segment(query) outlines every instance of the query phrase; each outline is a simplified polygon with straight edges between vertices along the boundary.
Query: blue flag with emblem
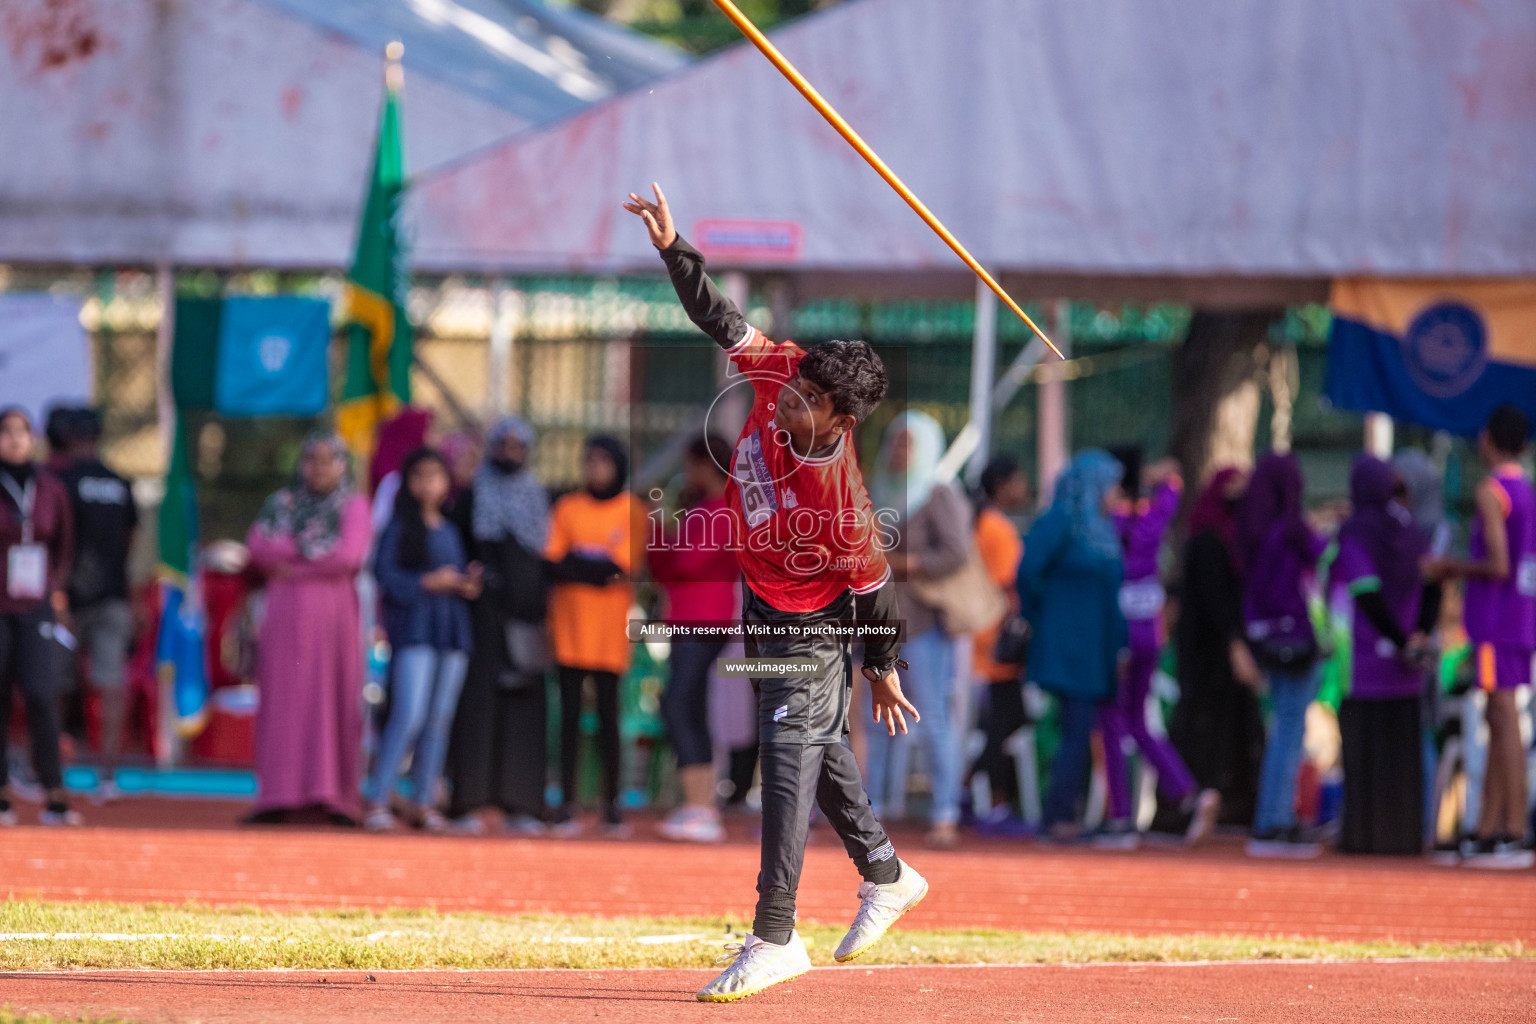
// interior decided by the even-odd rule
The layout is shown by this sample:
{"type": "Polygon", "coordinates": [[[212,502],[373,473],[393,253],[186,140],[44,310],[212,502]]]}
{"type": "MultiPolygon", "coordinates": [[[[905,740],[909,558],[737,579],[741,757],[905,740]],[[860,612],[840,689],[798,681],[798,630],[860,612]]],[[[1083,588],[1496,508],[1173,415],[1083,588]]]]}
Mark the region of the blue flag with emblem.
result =
{"type": "Polygon", "coordinates": [[[229,416],[315,416],[324,410],[328,398],[327,356],[330,337],[330,306],[324,300],[295,296],[254,297],[240,296],[224,299],[219,315],[215,404],[218,413],[229,416]]]}
{"type": "Polygon", "coordinates": [[[1382,412],[1395,418],[1464,436],[1476,436],[1495,407],[1506,402],[1520,406],[1536,423],[1536,280],[1341,279],[1334,283],[1330,300],[1333,316],[1329,348],[1326,394],[1337,408],[1382,412]]]}

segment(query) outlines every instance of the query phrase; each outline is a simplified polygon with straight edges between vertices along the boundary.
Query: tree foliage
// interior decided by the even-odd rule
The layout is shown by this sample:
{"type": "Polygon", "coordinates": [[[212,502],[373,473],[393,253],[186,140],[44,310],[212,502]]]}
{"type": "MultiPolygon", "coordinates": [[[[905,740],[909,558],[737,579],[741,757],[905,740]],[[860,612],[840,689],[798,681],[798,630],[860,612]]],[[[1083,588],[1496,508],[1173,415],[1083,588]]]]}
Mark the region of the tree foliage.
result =
{"type": "MultiPolygon", "coordinates": [[[[574,0],[577,6],[630,25],[636,29],[666,40],[695,53],[705,53],[738,40],[741,35],[710,0],[574,0]]],[[[767,31],[787,20],[836,5],[842,0],[735,0],[740,9],[761,28],[767,31]]]]}

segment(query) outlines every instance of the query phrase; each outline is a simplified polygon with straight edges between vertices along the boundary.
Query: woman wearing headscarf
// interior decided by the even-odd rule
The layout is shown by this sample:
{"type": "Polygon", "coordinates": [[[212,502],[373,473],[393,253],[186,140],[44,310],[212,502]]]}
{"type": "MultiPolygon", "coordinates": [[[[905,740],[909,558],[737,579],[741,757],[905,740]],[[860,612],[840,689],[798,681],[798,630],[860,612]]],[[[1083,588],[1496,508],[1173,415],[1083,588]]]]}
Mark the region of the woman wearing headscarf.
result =
{"type": "Polygon", "coordinates": [[[1438,613],[1438,600],[1426,599],[1419,563],[1429,549],[1429,538],[1398,499],[1402,483],[1390,465],[1365,453],[1355,460],[1350,481],[1352,512],[1339,531],[1338,552],[1330,570],[1333,583],[1346,587],[1353,600],[1351,688],[1339,711],[1345,784],[1340,850],[1357,853],[1413,855],[1422,852],[1424,842],[1423,759],[1421,709],[1429,647],[1427,636],[1438,613]]]}
{"type": "Polygon", "coordinates": [[[69,494],[58,478],[33,462],[34,441],[30,416],[20,406],[0,409],[0,827],[17,825],[8,779],[8,743],[13,684],[20,687],[25,708],[34,770],[46,793],[39,823],[50,826],[82,824],[79,814],[68,806],[62,775],[59,707],[53,633],[55,615],[68,614],[67,587],[73,556],[73,525],[69,494]]]}
{"type": "Polygon", "coordinates": [[[597,435],[587,440],[583,469],[584,487],[561,498],[552,510],[545,554],[554,581],[549,606],[549,630],[559,678],[561,699],[561,835],[578,834],[582,825],[575,819],[581,714],[586,680],[593,682],[599,723],[598,750],[602,764],[600,794],[604,829],[611,835],[627,835],[618,803],[621,761],[619,681],[629,667],[631,651],[626,628],[633,595],[630,580],[634,544],[646,535],[643,509],[625,489],[630,464],[623,444],[613,437],[597,435]]]}
{"type": "Polygon", "coordinates": [[[1294,454],[1271,452],[1259,460],[1248,485],[1238,517],[1239,540],[1245,564],[1243,611],[1246,638],[1267,683],[1273,714],[1261,770],[1249,855],[1292,858],[1318,855],[1320,847],[1303,839],[1294,816],[1295,786],[1303,749],[1306,713],[1319,690],[1318,647],[1308,608],[1308,594],[1318,560],[1327,544],[1304,522],[1302,502],[1304,483],[1300,465],[1294,454]]]}
{"type": "MultiPolygon", "coordinates": [[[[952,848],[958,841],[961,758],[960,722],[955,713],[957,638],[946,631],[938,609],[924,603],[910,585],[898,581],[897,594],[907,629],[904,656],[911,667],[900,672],[903,688],[924,711],[924,719],[906,735],[891,736],[879,728],[866,734],[867,784],[875,814],[898,814],[905,800],[909,743],[920,742],[925,746],[932,791],[928,844],[940,848],[952,848]]],[[[940,580],[963,567],[972,544],[970,503],[953,487],[937,480],[937,468],[944,451],[944,431],[933,417],[918,410],[898,414],[885,431],[870,492],[875,511],[895,518],[885,520],[898,539],[886,556],[898,580],[940,580]]]]}
{"type": "MultiPolygon", "coordinates": [[[[1212,474],[1189,516],[1175,637],[1180,695],[1169,721],[1169,737],[1202,790],[1215,789],[1222,795],[1222,821],[1249,825],[1255,809],[1259,768],[1264,748],[1263,722],[1256,692],[1261,678],[1244,638],[1242,614],[1242,578],[1237,550],[1237,509],[1245,484],[1244,472],[1229,466],[1212,474]]],[[[1174,808],[1164,808],[1159,817],[1181,829],[1188,824],[1174,808]]]]}
{"type": "Polygon", "coordinates": [[[531,469],[536,434],[524,420],[510,415],[497,421],[487,434],[484,459],[467,490],[454,505],[453,516],[465,541],[468,557],[483,565],[483,592],[471,606],[474,645],[451,736],[448,772],[451,793],[449,814],[460,830],[475,832],[484,828],[474,812],[488,807],[502,812],[507,830],[518,835],[537,835],[545,829],[547,674],[549,663],[543,640],[548,590],[542,555],[548,536],[549,511],[548,494],[531,469]]]}
{"type": "Polygon", "coordinates": [[[250,822],[279,822],[298,811],[319,811],[339,823],[356,823],[360,808],[363,661],[357,579],[372,543],[369,503],[351,487],[346,447],[338,435],[315,431],[304,440],[295,483],[269,496],[247,538],[252,566],[266,578],[265,613],[258,642],[256,674],[260,697],[255,736],[258,792],[250,822]]]}
{"type": "Polygon", "coordinates": [[[1124,574],[1121,544],[1110,512],[1119,498],[1123,467],[1104,451],[1088,448],[1077,454],[1058,478],[1051,507],[1032,527],[1026,538],[1017,581],[1021,610],[1034,628],[1026,676],[1058,699],[1062,738],[1051,767],[1042,823],[1053,839],[1072,839],[1078,834],[1077,809],[1088,778],[1091,736],[1101,706],[1115,695],[1118,662],[1127,642],[1127,630],[1118,595],[1124,574]]]}

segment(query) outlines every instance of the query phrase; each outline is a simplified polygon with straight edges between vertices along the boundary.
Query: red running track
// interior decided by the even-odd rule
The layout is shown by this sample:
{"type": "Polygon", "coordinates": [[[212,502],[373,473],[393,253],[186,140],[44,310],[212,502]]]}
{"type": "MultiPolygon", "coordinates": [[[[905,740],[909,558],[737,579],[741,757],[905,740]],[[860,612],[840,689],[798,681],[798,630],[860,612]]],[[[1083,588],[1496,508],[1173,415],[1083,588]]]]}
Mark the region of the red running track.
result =
{"type": "MultiPolygon", "coordinates": [[[[66,831],[22,828],[0,832],[0,891],[13,897],[285,907],[434,907],[442,910],[648,916],[726,916],[745,922],[755,901],[756,845],[745,835],[718,847],[681,846],[640,838],[627,841],[479,839],[402,835],[374,836],[346,830],[230,827],[239,809],[224,804],[148,804],[142,801],[95,815],[109,823],[176,814],[183,828],[108,827],[66,831]]],[[[903,922],[910,929],[985,928],[1027,931],[1286,936],[1415,942],[1536,941],[1536,872],[1492,873],[1435,867],[1423,861],[1331,857],[1304,863],[1252,862],[1231,839],[1194,854],[1165,850],[1113,853],[978,841],[957,852],[923,850],[915,836],[897,833],[898,848],[933,884],[932,895],[903,922]]],[[[807,920],[842,923],[852,914],[858,877],[829,830],[818,828],[807,856],[799,910],[807,920]]]]}
{"type": "Polygon", "coordinates": [[[272,1021],[301,1021],[307,1024],[374,1024],[381,1019],[546,1024],[611,1020],[678,1023],[729,1019],[792,1024],[891,1024],[913,1022],[1095,1022],[1231,1021],[1301,1024],[1330,1020],[1360,1024],[1418,1022],[1473,1024],[1529,1020],[1536,1002],[1536,962],[1328,963],[1279,961],[1260,964],[1172,965],[1094,965],[1081,967],[823,968],[736,1006],[699,1005],[691,995],[710,975],[703,971],[377,972],[375,982],[356,972],[152,972],[31,974],[6,977],[1,1001],[22,1010],[71,1018],[83,1012],[108,1013],[133,1022],[197,1021],[201,1024],[265,1024],[272,1021]]]}

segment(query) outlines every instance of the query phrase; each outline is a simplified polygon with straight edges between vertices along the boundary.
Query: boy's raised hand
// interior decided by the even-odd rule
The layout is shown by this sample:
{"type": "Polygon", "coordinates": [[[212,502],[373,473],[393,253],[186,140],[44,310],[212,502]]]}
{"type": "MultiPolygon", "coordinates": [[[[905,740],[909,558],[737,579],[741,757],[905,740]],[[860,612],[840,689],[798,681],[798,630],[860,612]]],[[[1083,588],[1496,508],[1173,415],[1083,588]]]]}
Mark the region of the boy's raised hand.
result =
{"type": "Polygon", "coordinates": [[[917,710],[903,695],[898,675],[894,668],[881,675],[871,669],[865,668],[861,670],[869,681],[874,720],[877,725],[884,723],[890,736],[895,736],[898,728],[903,735],[909,733],[904,711],[912,716],[914,723],[920,721],[920,715],[917,710]]]}
{"type": "Polygon", "coordinates": [[[677,235],[667,201],[658,183],[653,183],[652,187],[657,200],[653,203],[632,192],[628,194],[631,202],[622,203],[624,209],[640,217],[646,224],[652,244],[659,250],[667,249],[676,241],[677,235]]]}

